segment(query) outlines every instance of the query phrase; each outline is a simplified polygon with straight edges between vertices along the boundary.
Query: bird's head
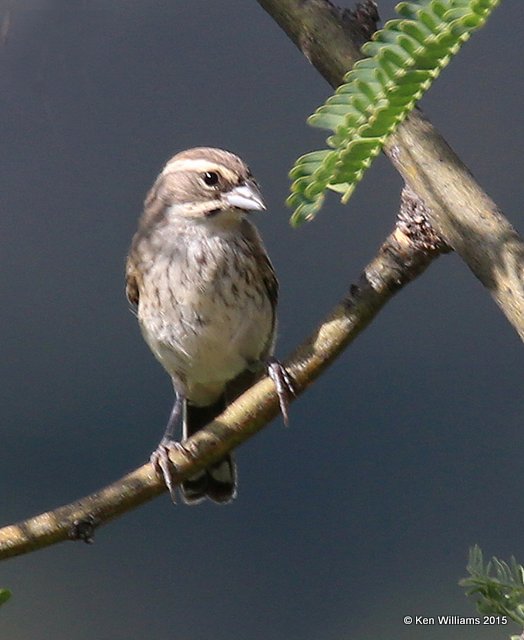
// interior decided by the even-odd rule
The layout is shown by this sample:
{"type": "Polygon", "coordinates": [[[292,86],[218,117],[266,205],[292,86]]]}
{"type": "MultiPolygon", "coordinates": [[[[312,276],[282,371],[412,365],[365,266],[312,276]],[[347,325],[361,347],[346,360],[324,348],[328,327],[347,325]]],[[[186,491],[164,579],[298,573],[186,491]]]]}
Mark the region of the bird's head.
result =
{"type": "Polygon", "coordinates": [[[248,167],[239,157],[227,151],[215,148],[199,147],[180,152],[168,161],[147,197],[145,204],[145,216],[163,217],[165,221],[175,218],[183,218],[197,220],[219,217],[240,218],[247,212],[266,208],[257,184],[248,167]]]}

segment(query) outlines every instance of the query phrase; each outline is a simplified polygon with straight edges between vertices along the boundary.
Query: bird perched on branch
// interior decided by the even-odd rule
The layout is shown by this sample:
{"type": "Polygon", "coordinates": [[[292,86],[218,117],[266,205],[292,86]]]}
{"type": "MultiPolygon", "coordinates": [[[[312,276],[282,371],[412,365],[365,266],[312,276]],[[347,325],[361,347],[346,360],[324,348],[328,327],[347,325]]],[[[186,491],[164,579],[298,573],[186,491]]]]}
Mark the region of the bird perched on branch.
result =
{"type": "MultiPolygon", "coordinates": [[[[183,441],[216,417],[263,373],[265,366],[276,385],[284,418],[287,422],[287,405],[294,388],[286,371],[272,356],[275,341],[278,282],[259,234],[248,218],[251,212],[265,209],[259,188],[247,165],[235,155],[227,151],[211,148],[193,148],[177,154],[166,164],[146,198],[144,210],[127,259],[126,275],[128,300],[137,306],[137,315],[144,339],[172,379],[176,397],[164,436],[150,458],[157,471],[162,474],[175,501],[168,450],[175,445],[175,429],[181,417],[183,441]]],[[[219,503],[229,502],[236,495],[236,471],[232,456],[228,456],[186,480],[180,486],[182,497],[186,503],[195,503],[207,498],[219,503]]]]}

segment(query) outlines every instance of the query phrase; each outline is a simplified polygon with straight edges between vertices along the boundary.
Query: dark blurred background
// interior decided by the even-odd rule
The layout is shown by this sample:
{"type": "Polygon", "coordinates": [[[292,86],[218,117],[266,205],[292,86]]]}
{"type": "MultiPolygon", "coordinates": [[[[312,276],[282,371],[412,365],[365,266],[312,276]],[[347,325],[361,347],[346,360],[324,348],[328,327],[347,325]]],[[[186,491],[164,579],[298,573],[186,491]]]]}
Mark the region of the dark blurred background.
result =
{"type": "MultiPolygon", "coordinates": [[[[297,155],[322,146],[325,133],[307,126],[304,119],[330,94],[330,88],[254,0],[84,2],[2,0],[0,19],[10,10],[10,23],[0,54],[0,294],[1,378],[0,512],[3,525],[87,495],[144,462],[160,438],[173,398],[169,379],[144,344],[123,293],[123,264],[145,194],[164,162],[177,151],[196,145],[224,146],[246,158],[261,183],[270,212],[256,217],[281,281],[279,356],[284,357],[310,332],[357,277],[392,227],[402,181],[383,157],[378,159],[346,208],[333,195],[315,222],[292,231],[284,202],[288,189],[287,173],[297,155]]],[[[521,342],[486,292],[457,256],[441,257],[422,277],[399,294],[328,372],[293,405],[289,430],[279,420],[239,450],[240,492],[232,506],[173,507],[165,495],[98,531],[94,546],[66,543],[1,564],[0,587],[9,587],[15,595],[0,611],[1,640],[205,640],[276,640],[404,638],[504,639],[509,627],[405,627],[403,615],[476,615],[456,582],[464,575],[469,545],[479,543],[487,554],[524,559],[522,491],[523,407],[521,342]]],[[[512,222],[522,230],[523,75],[516,71],[522,43],[510,26],[522,19],[521,2],[507,0],[444,72],[421,105],[512,222]]],[[[393,17],[393,0],[379,1],[382,19],[393,17]]]]}

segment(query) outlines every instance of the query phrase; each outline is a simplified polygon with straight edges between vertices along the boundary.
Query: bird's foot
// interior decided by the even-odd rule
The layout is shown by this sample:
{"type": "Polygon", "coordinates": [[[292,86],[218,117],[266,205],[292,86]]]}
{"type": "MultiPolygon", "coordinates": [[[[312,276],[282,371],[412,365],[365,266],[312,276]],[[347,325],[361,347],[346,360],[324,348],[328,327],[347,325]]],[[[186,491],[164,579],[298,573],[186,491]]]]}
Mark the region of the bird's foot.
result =
{"type": "Polygon", "coordinates": [[[177,469],[169,457],[169,452],[175,450],[180,451],[187,456],[188,452],[182,444],[169,438],[164,437],[159,444],[157,448],[150,456],[150,461],[157,473],[163,477],[166,486],[169,491],[172,500],[176,505],[176,487],[178,484],[177,469]]]}
{"type": "Polygon", "coordinates": [[[288,426],[289,422],[289,418],[288,409],[290,401],[295,397],[296,393],[295,386],[291,376],[284,366],[275,358],[271,358],[267,360],[267,369],[268,375],[275,384],[276,389],[279,400],[280,408],[285,425],[288,426]]]}

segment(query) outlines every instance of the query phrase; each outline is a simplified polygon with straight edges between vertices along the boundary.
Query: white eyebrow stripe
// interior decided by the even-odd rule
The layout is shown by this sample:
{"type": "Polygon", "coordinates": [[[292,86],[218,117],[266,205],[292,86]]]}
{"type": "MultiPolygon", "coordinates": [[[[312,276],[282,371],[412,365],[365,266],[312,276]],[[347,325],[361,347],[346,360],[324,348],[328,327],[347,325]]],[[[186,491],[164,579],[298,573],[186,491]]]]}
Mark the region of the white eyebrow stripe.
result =
{"type": "Polygon", "coordinates": [[[232,171],[220,163],[209,161],[205,159],[181,159],[168,162],[162,171],[162,176],[177,171],[196,171],[202,173],[209,171],[215,171],[219,170],[225,178],[231,181],[235,181],[237,179],[237,175],[232,171]]]}

